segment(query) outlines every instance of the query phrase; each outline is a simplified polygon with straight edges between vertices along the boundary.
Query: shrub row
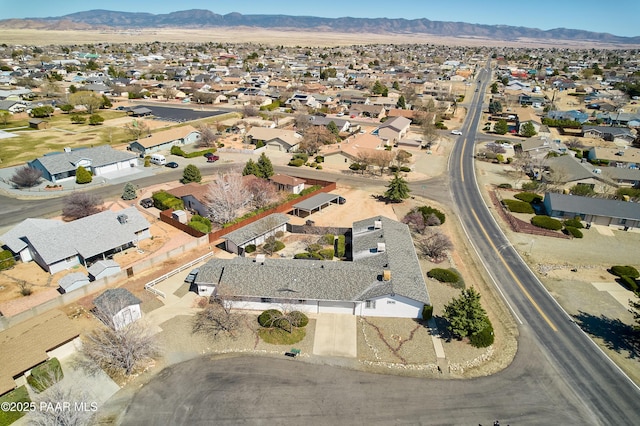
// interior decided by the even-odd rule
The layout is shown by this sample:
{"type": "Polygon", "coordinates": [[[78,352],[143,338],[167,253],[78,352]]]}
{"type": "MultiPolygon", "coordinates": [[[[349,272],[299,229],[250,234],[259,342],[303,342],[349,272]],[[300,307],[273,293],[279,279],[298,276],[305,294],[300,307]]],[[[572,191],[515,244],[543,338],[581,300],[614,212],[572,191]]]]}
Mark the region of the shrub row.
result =
{"type": "Polygon", "coordinates": [[[516,213],[524,213],[531,214],[536,213],[530,203],[524,201],[516,200],[506,199],[501,202],[505,205],[509,211],[516,213]]]}
{"type": "Polygon", "coordinates": [[[153,194],[152,198],[154,202],[154,206],[160,210],[166,210],[170,208],[176,210],[180,210],[184,208],[184,204],[182,200],[170,194],[165,191],[161,190],[153,194]]]}
{"type": "Polygon", "coordinates": [[[173,145],[171,149],[171,154],[174,155],[180,156],[186,158],[191,158],[204,156],[205,153],[214,153],[216,152],[216,148],[210,148],[203,150],[187,153],[183,151],[181,147],[173,145]]]}
{"type": "Polygon", "coordinates": [[[294,259],[305,259],[322,260],[322,258],[318,252],[302,252],[294,255],[294,259]]]}
{"type": "Polygon", "coordinates": [[[529,203],[539,202],[542,201],[543,197],[537,194],[530,192],[520,192],[522,193],[515,194],[514,197],[515,198],[522,201],[529,203]]]}
{"type": "Polygon", "coordinates": [[[434,268],[427,272],[427,276],[435,279],[441,282],[450,283],[455,283],[459,281],[461,277],[457,273],[453,271],[448,269],[438,268],[434,268]]]}
{"type": "Polygon", "coordinates": [[[570,226],[565,226],[565,233],[566,233],[574,237],[575,238],[583,238],[583,233],[578,228],[570,226]]]}
{"type": "Polygon", "coordinates": [[[545,215],[534,216],[531,220],[531,223],[535,226],[545,229],[554,230],[558,230],[562,229],[563,225],[561,221],[557,220],[545,215]]]}
{"type": "Polygon", "coordinates": [[[572,227],[580,229],[584,228],[583,227],[583,225],[579,216],[578,216],[573,219],[569,219],[564,221],[563,223],[565,227],[572,227]]]}
{"type": "Polygon", "coordinates": [[[341,258],[345,257],[346,250],[345,245],[346,247],[346,239],[344,235],[339,235],[338,237],[337,246],[337,250],[336,257],[341,258]]]}

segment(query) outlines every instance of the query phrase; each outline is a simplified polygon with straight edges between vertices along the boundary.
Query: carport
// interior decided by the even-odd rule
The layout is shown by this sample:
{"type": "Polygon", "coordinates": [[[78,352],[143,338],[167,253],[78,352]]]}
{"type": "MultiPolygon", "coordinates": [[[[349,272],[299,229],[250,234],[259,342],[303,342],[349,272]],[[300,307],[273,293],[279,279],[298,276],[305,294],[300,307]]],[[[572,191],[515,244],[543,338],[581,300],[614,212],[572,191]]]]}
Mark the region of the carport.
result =
{"type": "Polygon", "coordinates": [[[320,193],[309,198],[294,205],[293,210],[295,215],[301,217],[306,217],[312,214],[317,211],[321,211],[325,207],[326,207],[332,203],[338,203],[339,195],[327,193],[320,193]]]}

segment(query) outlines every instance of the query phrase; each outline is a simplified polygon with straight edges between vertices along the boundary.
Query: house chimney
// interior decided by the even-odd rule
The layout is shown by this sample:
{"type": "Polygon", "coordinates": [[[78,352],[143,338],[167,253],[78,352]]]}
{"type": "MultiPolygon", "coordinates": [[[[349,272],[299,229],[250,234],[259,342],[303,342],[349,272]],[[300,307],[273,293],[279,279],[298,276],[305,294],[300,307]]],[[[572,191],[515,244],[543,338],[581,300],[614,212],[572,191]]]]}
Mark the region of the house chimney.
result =
{"type": "Polygon", "coordinates": [[[391,271],[387,269],[386,269],[384,270],[383,271],[383,281],[390,281],[391,279],[391,271]]]}
{"type": "Polygon", "coordinates": [[[382,227],[382,222],[381,220],[377,220],[375,221],[374,222],[374,229],[381,229],[382,227]]]}
{"type": "Polygon", "coordinates": [[[377,243],[377,252],[380,253],[384,253],[386,251],[386,247],[385,243],[377,243]]]}

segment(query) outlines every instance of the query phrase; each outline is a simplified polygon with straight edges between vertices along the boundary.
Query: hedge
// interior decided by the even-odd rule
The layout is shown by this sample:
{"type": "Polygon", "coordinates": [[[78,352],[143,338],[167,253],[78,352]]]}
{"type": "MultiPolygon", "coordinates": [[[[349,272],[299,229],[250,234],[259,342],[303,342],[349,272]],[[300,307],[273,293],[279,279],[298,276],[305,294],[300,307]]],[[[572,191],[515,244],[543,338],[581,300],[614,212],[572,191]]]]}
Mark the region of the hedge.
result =
{"type": "Polygon", "coordinates": [[[533,208],[530,203],[518,200],[505,199],[507,200],[502,200],[503,205],[510,211],[514,213],[521,213],[534,214],[535,212],[533,208]]]}
{"type": "Polygon", "coordinates": [[[3,270],[12,268],[15,264],[15,260],[10,250],[2,250],[4,251],[0,251],[0,270],[3,270]]]}
{"type": "Polygon", "coordinates": [[[35,367],[31,370],[31,374],[27,377],[27,381],[34,390],[39,393],[45,390],[60,380],[64,377],[60,363],[57,358],[51,358],[51,359],[35,367]]]}
{"type": "Polygon", "coordinates": [[[440,220],[440,224],[444,224],[445,222],[445,214],[439,210],[435,208],[433,208],[429,206],[422,206],[415,209],[420,212],[421,212],[425,221],[426,221],[431,214],[434,214],[440,220]]]}
{"type": "Polygon", "coordinates": [[[519,193],[514,195],[514,198],[529,203],[538,202],[542,201],[543,197],[537,194],[530,192],[521,192],[519,193]]]}
{"type": "Polygon", "coordinates": [[[279,310],[273,309],[263,311],[258,318],[258,323],[263,327],[275,327],[276,318],[281,316],[283,314],[279,310]]]}
{"type": "Polygon", "coordinates": [[[255,244],[249,244],[251,245],[247,245],[244,249],[245,253],[252,253],[256,251],[256,249],[257,249],[255,244]]]}
{"type": "Polygon", "coordinates": [[[423,307],[422,312],[422,317],[423,321],[428,321],[432,318],[433,314],[433,307],[434,306],[425,304],[423,307]]]}
{"type": "Polygon", "coordinates": [[[166,192],[161,190],[153,194],[152,198],[154,202],[154,206],[160,210],[166,210],[170,208],[176,210],[181,210],[184,208],[184,204],[182,200],[166,192]]]}
{"type": "Polygon", "coordinates": [[[619,265],[611,266],[610,273],[619,277],[627,276],[636,279],[640,277],[640,274],[636,268],[632,266],[626,265],[627,266],[619,265]]]}
{"type": "Polygon", "coordinates": [[[634,278],[625,275],[620,277],[620,282],[628,289],[634,292],[637,292],[639,288],[638,284],[634,278]]]}
{"type": "Polygon", "coordinates": [[[321,256],[317,253],[301,252],[303,253],[298,253],[294,255],[294,259],[307,259],[322,260],[321,256]]]}
{"type": "Polygon", "coordinates": [[[574,237],[575,238],[583,238],[583,233],[578,228],[570,226],[565,226],[565,229],[566,233],[574,237]]]}
{"type": "Polygon", "coordinates": [[[325,244],[329,245],[333,245],[334,244],[335,236],[332,234],[325,234],[323,237],[325,244]]]}
{"type": "Polygon", "coordinates": [[[473,334],[469,337],[471,345],[478,348],[482,348],[490,346],[494,341],[494,334],[492,325],[489,319],[486,317],[487,325],[484,329],[477,333],[473,334]]]}
{"type": "Polygon", "coordinates": [[[215,153],[217,148],[211,148],[207,149],[188,153],[184,151],[181,147],[174,145],[171,149],[170,153],[173,155],[182,156],[180,157],[188,158],[201,157],[205,155],[203,154],[210,153],[215,153]]]}
{"type": "Polygon", "coordinates": [[[460,277],[456,272],[447,269],[439,268],[434,268],[427,272],[427,276],[435,279],[441,282],[450,283],[455,283],[459,281],[460,277]]]}
{"type": "Polygon", "coordinates": [[[569,219],[564,221],[563,223],[565,227],[572,227],[580,229],[584,227],[581,221],[579,216],[578,216],[573,219],[569,219]]]}
{"type": "Polygon", "coordinates": [[[346,243],[346,238],[343,234],[338,236],[337,246],[337,250],[336,257],[341,258],[345,257],[346,249],[345,250],[346,243]]]}
{"type": "Polygon", "coordinates": [[[531,219],[531,223],[535,226],[545,229],[554,230],[560,230],[563,226],[561,221],[551,218],[545,215],[538,215],[540,216],[535,216],[531,219]]]}
{"type": "Polygon", "coordinates": [[[305,161],[301,159],[296,159],[294,160],[290,160],[288,164],[289,166],[300,167],[304,165],[305,163],[305,161]]]}
{"type": "Polygon", "coordinates": [[[204,223],[196,221],[191,220],[187,225],[192,228],[204,234],[206,234],[210,232],[210,228],[207,227],[204,223]]]}
{"type": "Polygon", "coordinates": [[[316,191],[322,188],[322,186],[318,185],[314,185],[312,186],[304,189],[297,195],[302,196],[307,195],[316,191]]]}
{"type": "Polygon", "coordinates": [[[318,251],[318,253],[322,258],[326,260],[330,260],[333,259],[334,255],[334,250],[333,248],[329,248],[327,249],[323,249],[318,251]]]}

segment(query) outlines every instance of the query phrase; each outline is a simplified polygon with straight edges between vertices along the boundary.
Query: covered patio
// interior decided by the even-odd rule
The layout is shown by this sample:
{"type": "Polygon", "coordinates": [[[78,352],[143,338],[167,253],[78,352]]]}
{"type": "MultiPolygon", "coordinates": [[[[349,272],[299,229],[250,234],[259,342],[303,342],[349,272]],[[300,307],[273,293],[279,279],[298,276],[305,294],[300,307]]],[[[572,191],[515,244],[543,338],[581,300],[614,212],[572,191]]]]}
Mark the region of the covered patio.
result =
{"type": "Polygon", "coordinates": [[[328,193],[320,193],[298,203],[293,206],[293,214],[300,217],[305,217],[309,216],[315,212],[320,211],[328,206],[332,203],[338,204],[339,195],[328,193]]]}

